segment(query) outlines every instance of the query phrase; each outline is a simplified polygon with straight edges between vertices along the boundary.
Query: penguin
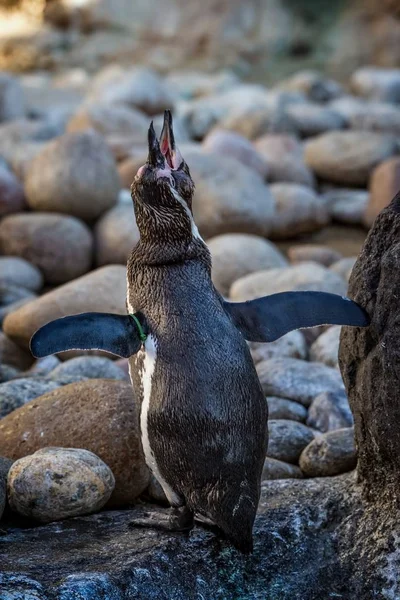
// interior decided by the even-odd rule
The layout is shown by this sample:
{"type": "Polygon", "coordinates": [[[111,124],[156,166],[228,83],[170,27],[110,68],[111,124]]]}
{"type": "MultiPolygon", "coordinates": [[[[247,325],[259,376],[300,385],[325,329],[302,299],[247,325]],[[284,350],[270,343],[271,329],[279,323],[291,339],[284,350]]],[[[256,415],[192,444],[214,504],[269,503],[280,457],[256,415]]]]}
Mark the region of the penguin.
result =
{"type": "Polygon", "coordinates": [[[33,356],[40,357],[69,349],[101,349],[129,359],[131,380],[140,404],[140,426],[142,445],[146,463],[162,487],[171,506],[168,528],[172,530],[191,530],[195,517],[212,523],[240,552],[249,553],[253,548],[253,526],[260,496],[261,476],[268,445],[267,404],[246,341],[270,342],[295,329],[325,324],[365,327],[369,324],[368,315],[357,303],[340,296],[319,292],[285,292],[247,302],[231,303],[222,297],[212,283],[210,253],[195,224],[192,211],[194,187],[189,168],[175,143],[171,113],[166,111],[159,141],[151,123],[148,134],[148,160],[137,172],[131,190],[140,237],[127,262],[127,315],[89,313],[61,318],[44,326],[33,335],[30,345],[33,356]]]}

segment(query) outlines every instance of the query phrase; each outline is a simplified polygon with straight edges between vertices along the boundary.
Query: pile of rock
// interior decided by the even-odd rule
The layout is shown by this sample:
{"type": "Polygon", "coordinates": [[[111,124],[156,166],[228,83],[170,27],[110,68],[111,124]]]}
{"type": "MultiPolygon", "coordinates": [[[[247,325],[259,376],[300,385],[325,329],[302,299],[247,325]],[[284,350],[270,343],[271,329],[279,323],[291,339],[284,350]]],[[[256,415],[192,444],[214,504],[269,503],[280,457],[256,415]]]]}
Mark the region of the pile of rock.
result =
{"type": "MultiPolygon", "coordinates": [[[[48,76],[41,78],[42,96],[50,100],[39,107],[28,93],[30,77],[5,77],[0,90],[0,107],[11,92],[20,94],[18,109],[0,112],[0,429],[0,476],[0,510],[5,499],[4,472],[15,461],[7,478],[10,507],[43,521],[96,510],[103,506],[127,506],[146,491],[153,499],[164,500],[151,480],[141,453],[134,398],[124,360],[70,353],[34,362],[27,347],[34,330],[54,318],[86,311],[125,313],[126,258],[139,237],[128,188],[139,166],[146,161],[146,135],[151,115],[159,130],[164,108],[174,108],[176,138],[197,186],[193,209],[196,222],[212,253],[214,285],[222,294],[236,302],[287,290],[320,290],[344,295],[355,256],[344,255],[333,247],[309,242],[309,236],[334,223],[365,231],[400,186],[400,70],[363,69],[353,75],[347,92],[337,83],[317,73],[300,73],[272,88],[241,82],[234,74],[210,77],[194,73],[176,73],[163,78],[147,69],[111,67],[80,81],[78,94],[59,94],[61,80],[48,76]],[[54,494],[59,504],[33,506],[27,489],[35,490],[36,497],[54,494]],[[88,488],[77,489],[77,473],[88,488]],[[65,496],[57,496],[59,475],[65,496]]],[[[356,462],[351,413],[338,369],[339,327],[295,331],[270,344],[249,344],[270,409],[270,441],[263,479],[328,476],[354,469],[356,462]]],[[[78,91],[72,77],[64,77],[62,90],[78,91]]]]}

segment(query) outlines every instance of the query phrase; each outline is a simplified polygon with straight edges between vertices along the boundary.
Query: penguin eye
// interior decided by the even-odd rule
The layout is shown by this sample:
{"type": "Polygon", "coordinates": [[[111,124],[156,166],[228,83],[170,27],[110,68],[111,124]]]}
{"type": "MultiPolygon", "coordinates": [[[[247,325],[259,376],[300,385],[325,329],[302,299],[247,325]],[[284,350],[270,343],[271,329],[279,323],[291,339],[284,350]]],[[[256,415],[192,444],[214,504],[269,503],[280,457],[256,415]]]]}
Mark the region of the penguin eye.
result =
{"type": "Polygon", "coordinates": [[[171,183],[171,187],[175,189],[176,187],[176,183],[174,179],[173,178],[172,176],[170,181],[171,183]]]}

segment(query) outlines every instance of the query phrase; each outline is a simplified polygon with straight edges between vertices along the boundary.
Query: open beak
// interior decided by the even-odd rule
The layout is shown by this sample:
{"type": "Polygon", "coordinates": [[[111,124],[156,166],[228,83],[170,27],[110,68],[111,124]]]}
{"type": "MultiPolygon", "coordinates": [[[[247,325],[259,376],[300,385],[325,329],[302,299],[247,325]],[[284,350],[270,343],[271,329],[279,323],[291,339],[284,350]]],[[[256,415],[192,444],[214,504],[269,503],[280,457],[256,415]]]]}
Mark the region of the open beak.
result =
{"type": "Polygon", "coordinates": [[[178,169],[182,162],[182,157],[175,144],[175,140],[173,130],[173,124],[171,110],[164,110],[164,121],[160,139],[160,146],[161,152],[170,168],[174,170],[178,169]]]}
{"type": "Polygon", "coordinates": [[[160,149],[159,143],[157,139],[153,124],[153,122],[151,122],[148,132],[148,144],[149,152],[147,162],[150,165],[156,168],[160,168],[164,169],[166,165],[164,156],[160,149]]]}

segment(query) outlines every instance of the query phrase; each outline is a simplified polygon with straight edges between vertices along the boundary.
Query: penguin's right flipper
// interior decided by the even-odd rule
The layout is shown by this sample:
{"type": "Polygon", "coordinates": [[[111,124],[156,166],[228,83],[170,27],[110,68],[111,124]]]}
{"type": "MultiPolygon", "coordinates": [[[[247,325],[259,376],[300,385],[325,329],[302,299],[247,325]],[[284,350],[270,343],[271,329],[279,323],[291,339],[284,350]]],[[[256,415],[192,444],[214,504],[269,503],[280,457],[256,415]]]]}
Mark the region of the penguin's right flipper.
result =
{"type": "Polygon", "coordinates": [[[63,317],[48,323],[35,332],[30,341],[30,348],[33,355],[38,358],[68,350],[99,350],[106,351],[121,357],[127,358],[137,353],[146,337],[147,329],[144,317],[139,312],[135,316],[92,312],[63,317]]]}
{"type": "Polygon", "coordinates": [[[370,320],[363,308],[348,298],[329,293],[313,291],[297,291],[279,293],[245,302],[235,303],[224,302],[224,308],[247,341],[262,342],[272,342],[293,330],[323,325],[343,325],[361,327],[369,326],[370,320]]]}

